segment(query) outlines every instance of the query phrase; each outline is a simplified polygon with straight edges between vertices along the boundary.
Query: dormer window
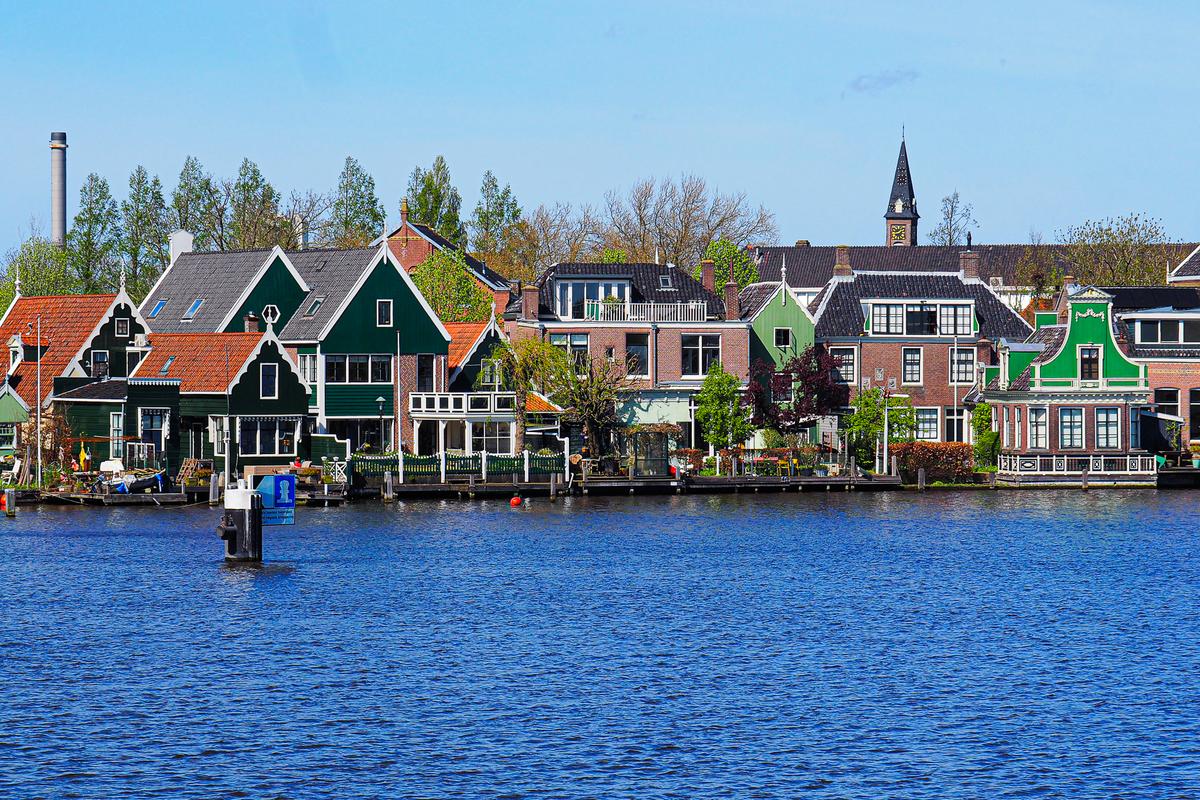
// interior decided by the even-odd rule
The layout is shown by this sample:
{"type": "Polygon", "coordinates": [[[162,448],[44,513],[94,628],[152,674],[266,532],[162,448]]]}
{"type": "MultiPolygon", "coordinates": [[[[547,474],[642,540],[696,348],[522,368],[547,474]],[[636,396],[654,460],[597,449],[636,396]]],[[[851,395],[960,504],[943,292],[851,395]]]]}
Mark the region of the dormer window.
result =
{"type": "Polygon", "coordinates": [[[167,303],[168,299],[159,299],[154,305],[148,316],[152,319],[156,318],[161,312],[167,303]]]}
{"type": "Polygon", "coordinates": [[[203,298],[196,298],[181,319],[185,321],[189,321],[193,319],[200,309],[205,301],[203,298]]]}

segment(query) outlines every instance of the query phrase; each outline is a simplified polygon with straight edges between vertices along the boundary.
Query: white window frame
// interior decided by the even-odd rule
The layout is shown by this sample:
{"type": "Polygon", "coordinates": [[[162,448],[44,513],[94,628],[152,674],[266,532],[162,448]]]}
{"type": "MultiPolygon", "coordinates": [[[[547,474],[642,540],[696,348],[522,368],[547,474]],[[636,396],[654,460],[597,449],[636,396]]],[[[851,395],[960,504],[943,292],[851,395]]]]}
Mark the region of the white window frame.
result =
{"type": "Polygon", "coordinates": [[[114,325],[115,336],[119,338],[128,338],[130,335],[131,326],[130,325],[131,320],[127,317],[120,317],[115,318],[114,325]],[[122,324],[124,327],[124,331],[122,334],[122,324]]]}
{"type": "Polygon", "coordinates": [[[919,346],[901,348],[901,384],[908,386],[916,386],[923,385],[924,381],[924,369],[923,348],[919,346]],[[906,369],[907,368],[906,355],[912,352],[917,352],[917,369],[918,373],[916,381],[907,380],[906,369]]]}
{"type": "Polygon", "coordinates": [[[390,328],[394,327],[394,304],[392,299],[387,298],[385,299],[377,299],[376,304],[376,327],[381,328],[390,328]],[[387,310],[387,323],[380,323],[381,311],[386,308],[387,310]]]}
{"type": "Polygon", "coordinates": [[[124,457],[124,415],[123,411],[109,412],[109,434],[110,458],[116,459],[124,457]]]}
{"type": "Polygon", "coordinates": [[[949,360],[948,381],[950,386],[969,386],[975,384],[978,367],[978,354],[974,346],[951,346],[948,351],[949,360]],[[956,350],[958,353],[970,351],[971,357],[971,363],[970,376],[968,380],[956,380],[956,350]]]}
{"type": "Polygon", "coordinates": [[[839,353],[848,353],[850,357],[851,377],[848,381],[844,376],[843,367],[840,363],[836,369],[836,380],[840,383],[857,386],[858,382],[858,357],[857,348],[852,346],[831,346],[827,349],[831,357],[840,358],[839,353]]]}
{"type": "Polygon", "coordinates": [[[793,348],[793,330],[789,327],[775,327],[773,330],[773,346],[777,349],[785,350],[793,348]],[[787,333],[787,340],[786,344],[779,344],[779,333],[782,331],[787,333]]]}
{"type": "Polygon", "coordinates": [[[1058,410],[1058,446],[1060,450],[1086,450],[1086,410],[1082,407],[1073,406],[1071,407],[1060,407],[1058,410]],[[1079,420],[1078,429],[1080,440],[1078,445],[1065,445],[1063,440],[1064,422],[1066,412],[1079,412],[1079,420]]]}
{"type": "Polygon", "coordinates": [[[1049,406],[1030,406],[1027,415],[1027,438],[1029,450],[1049,450],[1049,406]],[[1037,436],[1034,427],[1035,414],[1040,415],[1041,419],[1041,437],[1037,436]]]}
{"type": "Polygon", "coordinates": [[[265,400],[274,400],[279,398],[279,365],[272,362],[268,362],[260,364],[260,399],[265,400]],[[268,369],[273,371],[273,378],[274,390],[272,394],[266,394],[264,386],[268,369]]]}
{"type": "Polygon", "coordinates": [[[1095,444],[1097,450],[1120,450],[1122,438],[1120,408],[1112,406],[1102,406],[1094,409],[1095,444]],[[1112,432],[1112,445],[1102,445],[1100,416],[1102,412],[1111,412],[1115,423],[1112,432]]]}
{"type": "MultiPolygon", "coordinates": [[[[914,438],[919,441],[941,441],[941,435],[942,415],[940,406],[934,406],[930,407],[916,407],[913,409],[914,413],[915,426],[914,431],[914,438]],[[933,412],[933,434],[932,438],[922,435],[921,424],[922,412],[933,412]]],[[[928,418],[928,413],[924,415],[928,418]]]]}

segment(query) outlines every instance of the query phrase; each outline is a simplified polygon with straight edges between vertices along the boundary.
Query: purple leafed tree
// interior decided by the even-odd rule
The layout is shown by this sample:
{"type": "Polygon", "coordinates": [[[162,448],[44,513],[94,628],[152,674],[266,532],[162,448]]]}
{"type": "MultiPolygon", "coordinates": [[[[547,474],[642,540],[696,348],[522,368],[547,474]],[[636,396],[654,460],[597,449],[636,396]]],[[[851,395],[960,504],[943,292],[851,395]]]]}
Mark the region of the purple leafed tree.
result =
{"type": "Polygon", "coordinates": [[[754,414],[754,423],[760,427],[772,428],[786,435],[796,434],[810,427],[815,418],[824,416],[847,404],[849,387],[835,378],[838,361],[823,348],[809,347],[799,355],[790,359],[777,369],[770,363],[760,360],[755,362],[748,391],[754,414]]]}

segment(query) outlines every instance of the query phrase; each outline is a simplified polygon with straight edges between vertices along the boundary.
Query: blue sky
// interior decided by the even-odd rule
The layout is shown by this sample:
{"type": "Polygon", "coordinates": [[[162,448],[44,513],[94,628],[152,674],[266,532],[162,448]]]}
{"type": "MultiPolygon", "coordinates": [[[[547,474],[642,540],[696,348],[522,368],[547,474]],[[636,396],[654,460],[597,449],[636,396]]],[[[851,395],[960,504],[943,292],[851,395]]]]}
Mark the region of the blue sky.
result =
{"type": "Polygon", "coordinates": [[[1182,3],[1009,3],[978,7],[916,3],[458,3],[204,2],[204,11],[153,4],[75,2],[11,4],[0,19],[0,169],[0,252],[15,244],[33,216],[49,227],[49,131],[69,132],[69,214],[74,215],[81,178],[93,170],[107,177],[121,196],[132,167],[141,162],[171,187],[185,156],[193,153],[216,175],[233,174],[243,155],[253,158],[278,188],[330,188],[347,153],[371,171],[393,220],[411,168],[444,153],[469,210],[483,172],[491,168],[527,208],[559,200],[591,203],[643,176],[702,175],[722,191],[741,191],[775,212],[782,242],[882,244],[884,212],[902,124],[906,129],[918,203],[929,231],[941,197],[956,188],[975,208],[980,242],[1026,242],[1032,229],[1046,236],[1084,219],[1141,211],[1161,218],[1173,238],[1200,239],[1197,130],[1200,6],[1182,3]]]}

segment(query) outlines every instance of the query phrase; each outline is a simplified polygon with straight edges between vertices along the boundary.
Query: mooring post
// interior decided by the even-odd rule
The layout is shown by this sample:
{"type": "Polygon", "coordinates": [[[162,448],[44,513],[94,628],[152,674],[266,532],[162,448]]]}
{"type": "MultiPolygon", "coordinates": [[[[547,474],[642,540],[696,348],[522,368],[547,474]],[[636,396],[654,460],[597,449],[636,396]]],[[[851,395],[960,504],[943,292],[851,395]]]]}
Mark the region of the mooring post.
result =
{"type": "Polygon", "coordinates": [[[216,505],[220,499],[220,483],[221,475],[215,472],[210,476],[209,496],[208,501],[210,505],[216,505]]]}
{"type": "Polygon", "coordinates": [[[924,492],[926,488],[926,471],[924,467],[919,467],[917,475],[918,491],[924,492]]]}
{"type": "Polygon", "coordinates": [[[394,498],[393,473],[389,470],[386,470],[384,475],[383,498],[385,502],[392,502],[394,498]]]}
{"type": "Polygon", "coordinates": [[[240,485],[236,488],[228,489],[225,494],[225,510],[221,522],[217,527],[218,536],[225,541],[225,560],[235,562],[261,562],[262,556],[263,497],[252,489],[240,485]]]}

